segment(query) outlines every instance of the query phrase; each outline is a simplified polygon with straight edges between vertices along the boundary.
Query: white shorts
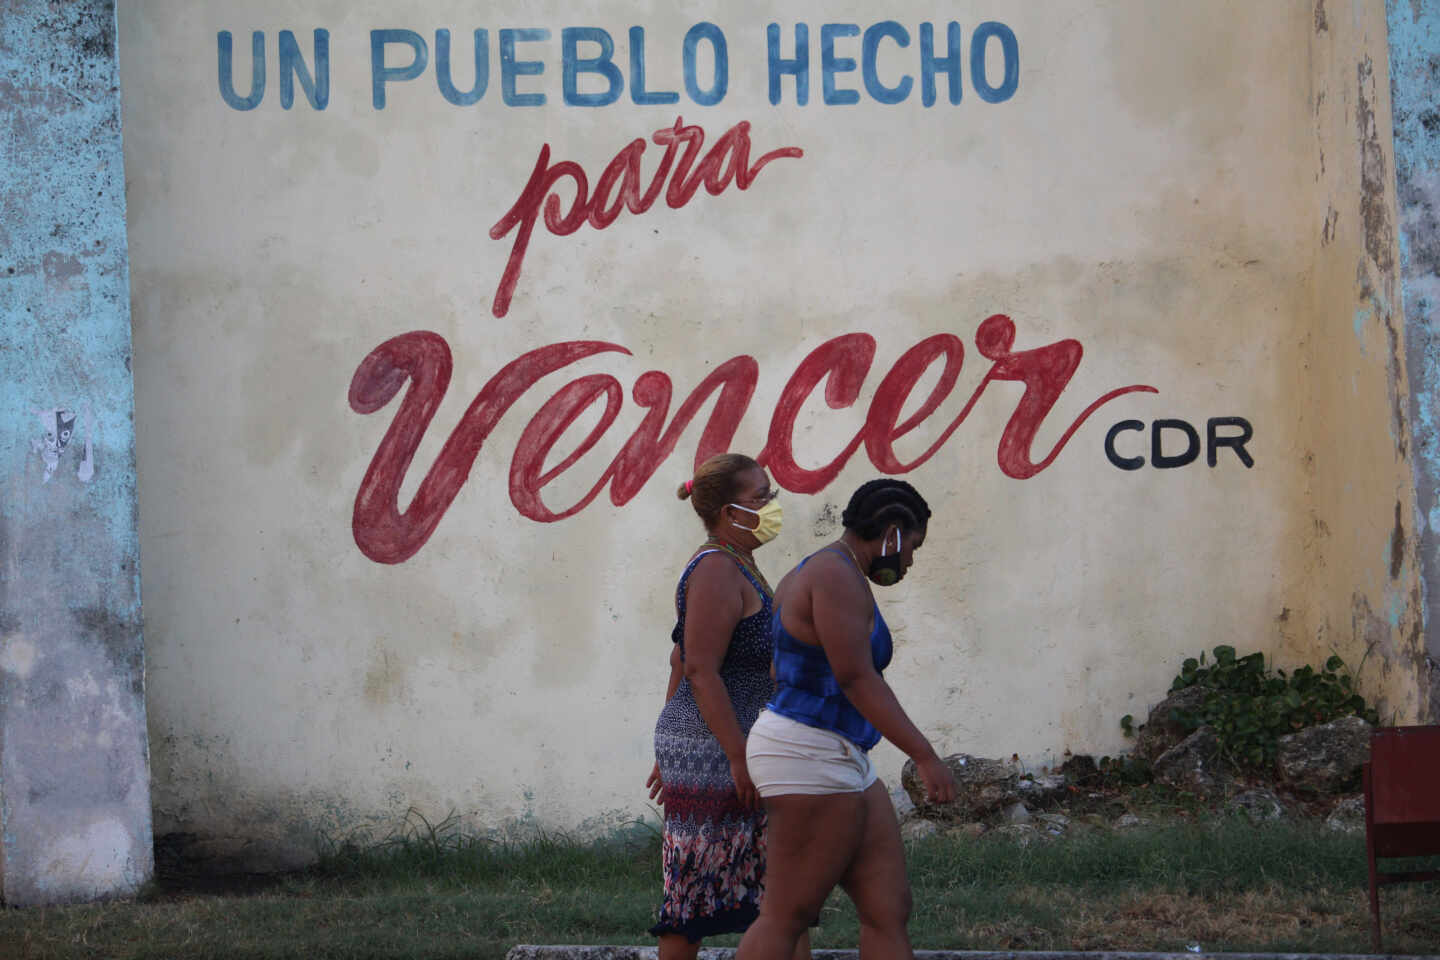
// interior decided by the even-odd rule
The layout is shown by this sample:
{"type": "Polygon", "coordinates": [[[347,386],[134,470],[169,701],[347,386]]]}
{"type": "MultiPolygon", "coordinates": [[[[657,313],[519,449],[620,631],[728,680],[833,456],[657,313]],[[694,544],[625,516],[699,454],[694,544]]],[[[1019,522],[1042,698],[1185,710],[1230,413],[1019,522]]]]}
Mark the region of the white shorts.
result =
{"type": "Polygon", "coordinates": [[[819,795],[862,792],[878,779],[866,752],[839,734],[807,725],[767,710],[762,710],[751,730],[745,747],[748,771],[761,797],[798,794],[819,795]]]}

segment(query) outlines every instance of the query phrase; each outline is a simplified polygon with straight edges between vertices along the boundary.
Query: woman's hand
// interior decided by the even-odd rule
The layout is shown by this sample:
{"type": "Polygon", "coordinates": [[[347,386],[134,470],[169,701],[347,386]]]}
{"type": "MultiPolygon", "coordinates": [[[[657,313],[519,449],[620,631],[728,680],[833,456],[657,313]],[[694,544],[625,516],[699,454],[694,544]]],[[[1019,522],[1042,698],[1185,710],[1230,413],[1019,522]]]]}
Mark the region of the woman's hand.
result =
{"type": "Polygon", "coordinates": [[[746,809],[755,809],[760,806],[761,800],[758,791],[750,777],[744,755],[730,760],[730,770],[740,804],[746,809]]]}
{"type": "Polygon", "coordinates": [[[649,797],[651,801],[663,806],[664,802],[663,783],[657,760],[647,778],[645,785],[649,790],[649,797]]]}
{"type": "Polygon", "coordinates": [[[932,804],[942,804],[954,801],[956,794],[956,785],[953,775],[948,767],[935,753],[931,752],[928,757],[916,762],[916,769],[925,788],[926,799],[932,804]]]}

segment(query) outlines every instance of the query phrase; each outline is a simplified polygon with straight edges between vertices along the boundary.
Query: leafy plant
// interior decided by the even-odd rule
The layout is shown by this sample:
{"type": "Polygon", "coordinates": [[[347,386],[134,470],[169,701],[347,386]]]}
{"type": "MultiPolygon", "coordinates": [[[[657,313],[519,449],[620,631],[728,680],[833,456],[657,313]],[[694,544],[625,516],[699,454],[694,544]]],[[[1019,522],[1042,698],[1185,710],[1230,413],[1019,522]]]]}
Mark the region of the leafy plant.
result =
{"type": "Polygon", "coordinates": [[[1331,656],[1320,671],[1306,664],[1290,672],[1267,669],[1262,652],[1238,657],[1233,646],[1221,645],[1213,648],[1213,661],[1207,664],[1204,652],[1197,658],[1186,658],[1171,687],[1172,692],[1196,685],[1207,689],[1203,702],[1195,710],[1172,710],[1168,720],[1189,734],[1204,724],[1215,728],[1223,755],[1239,768],[1261,769],[1273,766],[1280,737],[1306,727],[1353,715],[1378,725],[1378,714],[1355,689],[1353,678],[1340,656],[1331,656]]]}

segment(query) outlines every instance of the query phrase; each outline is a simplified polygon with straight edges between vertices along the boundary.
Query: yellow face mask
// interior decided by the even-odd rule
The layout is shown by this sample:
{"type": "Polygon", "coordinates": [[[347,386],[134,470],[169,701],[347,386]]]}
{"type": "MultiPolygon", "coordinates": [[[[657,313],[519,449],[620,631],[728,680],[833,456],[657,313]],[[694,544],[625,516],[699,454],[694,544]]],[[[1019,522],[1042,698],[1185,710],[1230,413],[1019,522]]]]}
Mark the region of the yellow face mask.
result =
{"type": "Polygon", "coordinates": [[[758,519],[758,525],[753,528],[731,521],[732,525],[752,534],[762,544],[767,543],[775,538],[781,530],[784,511],[778,501],[772,499],[757,511],[737,504],[729,504],[730,507],[756,515],[758,519]]]}

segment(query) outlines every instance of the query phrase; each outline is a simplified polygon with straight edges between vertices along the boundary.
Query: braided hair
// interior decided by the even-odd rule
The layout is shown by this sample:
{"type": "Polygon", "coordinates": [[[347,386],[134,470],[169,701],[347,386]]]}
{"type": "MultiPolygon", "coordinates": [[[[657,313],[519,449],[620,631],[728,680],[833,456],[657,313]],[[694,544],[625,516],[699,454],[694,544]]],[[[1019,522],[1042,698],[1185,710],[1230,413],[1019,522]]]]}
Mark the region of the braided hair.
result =
{"type": "Polygon", "coordinates": [[[880,536],[893,523],[903,532],[925,531],[931,514],[929,506],[915,488],[905,481],[887,477],[868,481],[856,490],[842,516],[843,526],[864,540],[872,540],[880,536]]]}

